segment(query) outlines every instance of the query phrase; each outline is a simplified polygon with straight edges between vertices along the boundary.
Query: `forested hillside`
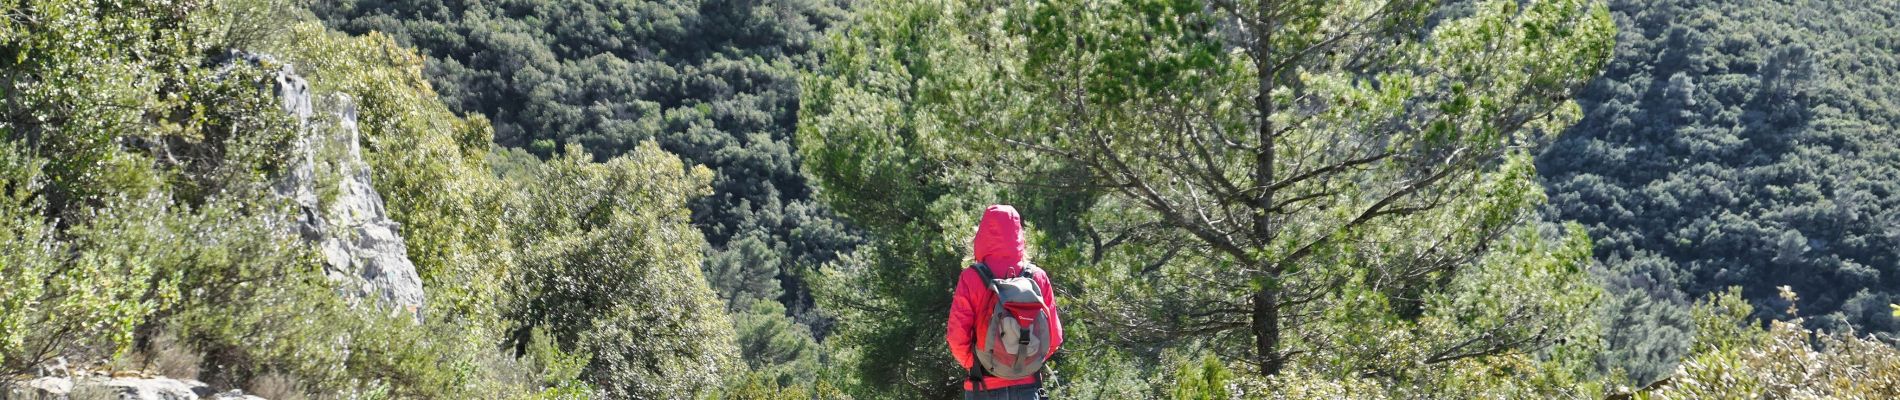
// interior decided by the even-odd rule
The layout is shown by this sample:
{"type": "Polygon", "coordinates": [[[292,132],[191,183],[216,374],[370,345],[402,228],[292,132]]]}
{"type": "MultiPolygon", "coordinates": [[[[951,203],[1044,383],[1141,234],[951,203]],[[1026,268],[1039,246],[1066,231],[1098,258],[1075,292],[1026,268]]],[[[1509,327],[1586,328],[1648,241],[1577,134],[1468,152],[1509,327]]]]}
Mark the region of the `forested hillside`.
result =
{"type": "Polygon", "coordinates": [[[1857,329],[1893,340],[1900,327],[1888,306],[1900,296],[1900,178],[1900,52],[1899,16],[1890,3],[1877,1],[1779,2],[1611,1],[1620,30],[1615,61],[1578,98],[1586,116],[1540,156],[1538,165],[1551,197],[1551,216],[1587,225],[1618,301],[1611,346],[1641,380],[1667,374],[1676,358],[1687,352],[1692,329],[1687,318],[1687,301],[1737,285],[1764,318],[1788,319],[1776,288],[1785,285],[1800,293],[1809,326],[1834,331],[1857,329]]]}
{"type": "Polygon", "coordinates": [[[379,31],[425,55],[425,74],[452,111],[483,114],[494,123],[496,144],[548,158],[573,143],[602,159],[632,151],[642,141],[655,141],[665,150],[715,171],[711,194],[693,201],[694,221],[710,244],[707,269],[722,285],[723,296],[742,311],[757,297],[780,301],[822,332],[824,320],[814,312],[800,273],[832,260],[862,240],[813,197],[791,142],[798,105],[797,71],[815,64],[808,52],[823,30],[844,17],[844,10],[829,0],[767,1],[625,1],[352,0],[317,2],[310,8],[333,28],[355,34],[379,31]]]}
{"type": "MultiPolygon", "coordinates": [[[[10,382],[27,373],[94,386],[87,373],[151,371],[278,398],[328,397],[431,398],[566,397],[678,397],[713,391],[743,377],[732,328],[722,317],[650,324],[665,315],[724,314],[699,269],[703,240],[687,219],[689,200],[705,195],[713,176],[648,142],[601,163],[576,148],[549,162],[518,165],[515,179],[490,173],[491,131],[485,118],[457,116],[441,103],[422,74],[423,58],[380,33],[353,37],[328,30],[289,3],[243,0],[201,3],[50,1],[0,3],[0,74],[6,106],[0,122],[0,233],[0,279],[0,370],[10,382]],[[299,221],[342,221],[385,208],[405,246],[428,302],[406,311],[386,297],[339,296],[397,271],[347,270],[354,262],[319,258],[311,241],[339,233],[323,222],[301,229],[299,221]],[[305,207],[277,188],[310,185],[314,207],[305,207]],[[370,208],[340,207],[341,199],[360,195],[371,184],[370,208]]],[[[33,396],[9,385],[5,396],[33,396]]]]}
{"type": "Polygon", "coordinates": [[[1064,339],[1039,383],[1054,398],[1305,399],[1553,399],[1900,398],[1900,204],[1900,14],[1879,1],[1359,0],[1326,1],[492,0],[0,0],[0,399],[83,398],[332,399],[959,399],[968,371],[949,354],[945,322],[987,206],[1008,203],[1021,212],[1027,258],[1048,274],[1064,339]]]}
{"type": "Polygon", "coordinates": [[[807,52],[824,29],[844,17],[844,10],[827,1],[406,1],[315,2],[310,9],[334,29],[360,34],[376,31],[417,49],[425,58],[425,75],[454,111],[485,115],[494,123],[499,172],[507,175],[510,165],[558,155],[573,145],[602,159],[630,152],[649,140],[668,152],[713,170],[710,193],[692,199],[693,221],[706,239],[704,271],[731,314],[745,358],[754,368],[775,370],[774,381],[811,381],[821,352],[815,342],[830,329],[829,319],[815,309],[805,274],[849,251],[862,239],[814,197],[790,142],[799,102],[796,74],[816,62],[807,52]]]}

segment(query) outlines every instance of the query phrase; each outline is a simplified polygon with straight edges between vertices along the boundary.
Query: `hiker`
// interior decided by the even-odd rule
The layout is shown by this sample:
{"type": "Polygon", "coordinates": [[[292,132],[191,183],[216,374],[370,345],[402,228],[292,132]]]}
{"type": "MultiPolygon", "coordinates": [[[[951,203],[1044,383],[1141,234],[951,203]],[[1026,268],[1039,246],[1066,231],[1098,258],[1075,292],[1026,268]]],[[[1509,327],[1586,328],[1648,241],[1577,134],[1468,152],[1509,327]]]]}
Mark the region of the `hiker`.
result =
{"type": "Polygon", "coordinates": [[[964,383],[964,399],[1043,399],[1041,371],[1044,363],[1059,347],[1063,339],[1054,296],[1048,275],[1025,259],[1026,240],[1022,230],[1020,214],[1010,205],[992,205],[984,212],[973,239],[973,265],[961,271],[948,319],[946,338],[952,355],[970,372],[964,383]]]}

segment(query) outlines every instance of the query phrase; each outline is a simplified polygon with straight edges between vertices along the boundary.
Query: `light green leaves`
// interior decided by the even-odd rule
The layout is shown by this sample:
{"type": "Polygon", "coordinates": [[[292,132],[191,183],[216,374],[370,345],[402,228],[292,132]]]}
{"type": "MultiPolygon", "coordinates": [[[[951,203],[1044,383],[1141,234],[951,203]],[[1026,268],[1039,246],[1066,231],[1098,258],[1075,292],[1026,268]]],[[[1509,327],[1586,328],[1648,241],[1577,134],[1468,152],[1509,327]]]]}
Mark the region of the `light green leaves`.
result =
{"type": "Polygon", "coordinates": [[[713,174],[703,166],[688,166],[650,141],[625,154],[600,164],[576,144],[545,164],[530,166],[509,183],[521,196],[510,204],[510,226],[518,228],[511,240],[519,246],[522,263],[509,279],[519,287],[511,291],[506,312],[519,339],[531,330],[543,330],[566,351],[590,356],[584,380],[611,397],[691,397],[720,387],[726,378],[742,375],[732,326],[723,303],[709,285],[700,268],[703,237],[690,224],[687,202],[706,193],[713,174]]]}
{"type": "MultiPolygon", "coordinates": [[[[1640,399],[1673,399],[1753,397],[1807,399],[1862,399],[1889,398],[1900,393],[1900,351],[1887,343],[1852,332],[1821,332],[1803,328],[1800,321],[1770,321],[1765,329],[1748,314],[1749,309],[1736,287],[1701,300],[1695,309],[1698,331],[1695,354],[1685,359],[1676,373],[1656,384],[1634,393],[1640,399]]],[[[1792,292],[1784,291],[1784,296],[1792,297],[1792,292]]]]}

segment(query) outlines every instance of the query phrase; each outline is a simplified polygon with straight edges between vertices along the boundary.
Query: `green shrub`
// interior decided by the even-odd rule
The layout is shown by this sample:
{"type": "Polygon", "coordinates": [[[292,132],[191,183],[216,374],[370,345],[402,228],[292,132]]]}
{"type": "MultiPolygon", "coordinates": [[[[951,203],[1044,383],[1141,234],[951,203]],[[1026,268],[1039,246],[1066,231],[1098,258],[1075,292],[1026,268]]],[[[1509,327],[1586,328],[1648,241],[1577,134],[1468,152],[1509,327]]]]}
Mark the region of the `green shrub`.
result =
{"type": "MultiPolygon", "coordinates": [[[[1732,288],[1698,303],[1694,311],[1699,329],[1694,355],[1684,360],[1675,373],[1637,393],[1633,397],[1646,399],[1758,398],[1799,399],[1900,399],[1900,348],[1853,331],[1825,332],[1805,329],[1800,318],[1789,321],[1771,321],[1765,329],[1749,316],[1752,308],[1741,296],[1738,288],[1732,288]]],[[[1784,285],[1780,297],[1791,305],[1800,299],[1784,285]]],[[[1798,316],[1798,310],[1790,306],[1786,315],[1798,316]]]]}
{"type": "MultiPolygon", "coordinates": [[[[58,240],[54,225],[41,218],[44,204],[37,190],[46,183],[36,169],[45,163],[21,152],[11,144],[0,143],[0,286],[6,289],[0,292],[0,375],[9,378],[54,357],[69,356],[75,361],[92,360],[115,355],[131,342],[133,329],[158,303],[141,297],[151,284],[152,261],[99,242],[74,243],[58,240]]],[[[137,224],[142,219],[144,200],[105,209],[93,222],[75,228],[82,239],[97,239],[113,232],[116,226],[137,224]]]]}
{"type": "Polygon", "coordinates": [[[266,388],[283,396],[457,398],[576,393],[571,370],[518,361],[500,350],[499,286],[515,265],[499,208],[508,198],[486,169],[489,130],[483,118],[460,119],[447,111],[420,77],[420,58],[382,37],[350,38],[295,18],[284,3],[270,0],[93,2],[58,1],[0,2],[0,93],[0,243],[0,369],[9,378],[51,357],[66,356],[76,364],[114,357],[130,346],[169,371],[190,371],[218,387],[266,388]],[[355,304],[340,297],[311,249],[293,233],[292,208],[268,189],[287,163],[287,143],[299,133],[271,88],[280,62],[225,62],[232,49],[272,55],[297,65],[319,96],[342,92],[357,99],[369,163],[432,294],[428,322],[384,314],[372,303],[355,304]]]}
{"type": "Polygon", "coordinates": [[[617,398],[682,398],[706,394],[723,385],[726,376],[739,376],[745,368],[738,363],[733,331],[724,309],[703,276],[700,267],[703,238],[689,223],[686,201],[705,194],[711,173],[703,167],[689,167],[649,142],[629,153],[600,164],[578,146],[569,146],[561,155],[514,182],[522,197],[511,211],[517,231],[516,242],[524,252],[511,299],[510,319],[518,323],[513,336],[519,345],[531,330],[543,329],[567,350],[591,356],[585,379],[606,396],[617,398]]]}

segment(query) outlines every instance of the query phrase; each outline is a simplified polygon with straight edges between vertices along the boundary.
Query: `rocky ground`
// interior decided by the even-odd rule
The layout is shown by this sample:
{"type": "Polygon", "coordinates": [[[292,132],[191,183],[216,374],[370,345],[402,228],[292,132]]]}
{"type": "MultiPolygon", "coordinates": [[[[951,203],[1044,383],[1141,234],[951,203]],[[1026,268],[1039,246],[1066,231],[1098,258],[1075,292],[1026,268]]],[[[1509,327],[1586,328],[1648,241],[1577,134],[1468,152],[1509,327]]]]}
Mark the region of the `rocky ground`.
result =
{"type": "Polygon", "coordinates": [[[103,376],[91,375],[68,377],[42,377],[14,382],[1,393],[6,400],[169,400],[265,400],[260,397],[249,395],[239,390],[218,391],[199,381],[187,379],[176,379],[146,374],[121,373],[103,376]]]}

